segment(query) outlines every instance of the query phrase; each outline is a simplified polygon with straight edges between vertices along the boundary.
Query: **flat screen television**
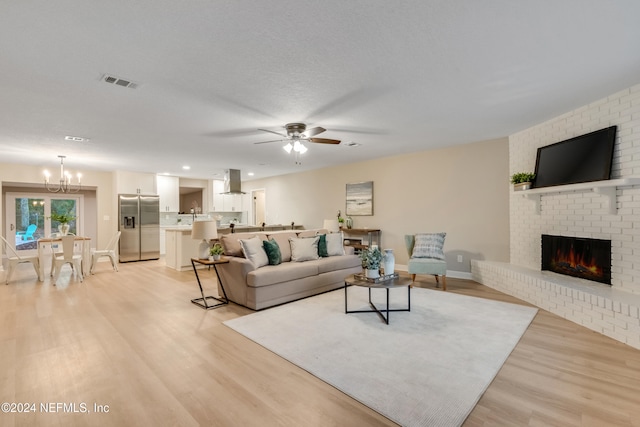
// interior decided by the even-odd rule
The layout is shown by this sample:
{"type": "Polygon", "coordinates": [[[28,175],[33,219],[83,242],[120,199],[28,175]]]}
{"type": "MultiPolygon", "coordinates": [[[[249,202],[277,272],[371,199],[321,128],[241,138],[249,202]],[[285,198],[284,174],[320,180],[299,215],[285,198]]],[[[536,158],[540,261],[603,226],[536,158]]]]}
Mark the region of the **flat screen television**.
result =
{"type": "Polygon", "coordinates": [[[532,187],[536,188],[604,180],[610,179],[611,168],[617,127],[613,126],[546,146],[538,148],[535,169],[535,179],[532,187]]]}

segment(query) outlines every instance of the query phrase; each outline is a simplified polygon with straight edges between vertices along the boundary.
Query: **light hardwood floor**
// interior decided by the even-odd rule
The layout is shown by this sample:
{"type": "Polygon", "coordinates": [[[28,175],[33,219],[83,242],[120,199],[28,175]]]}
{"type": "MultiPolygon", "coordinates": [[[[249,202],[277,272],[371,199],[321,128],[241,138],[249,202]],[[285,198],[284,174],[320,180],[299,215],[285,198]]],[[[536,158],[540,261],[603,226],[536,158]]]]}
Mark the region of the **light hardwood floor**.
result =
{"type": "MultiPolygon", "coordinates": [[[[252,312],[234,304],[207,312],[189,302],[199,295],[193,272],[177,272],[164,266],[162,260],[122,264],[118,273],[112,271],[108,263],[99,263],[96,273],[81,283],[70,278],[69,270],[63,271],[57,287],[48,279],[38,283],[30,266],[21,266],[9,286],[0,285],[0,402],[36,403],[37,412],[18,414],[0,413],[0,426],[123,426],[127,425],[224,426],[387,426],[395,424],[332,387],[224,326],[221,322],[252,312]],[[91,413],[43,412],[40,404],[73,403],[80,412],[85,406],[91,413]],[[94,413],[94,404],[108,406],[108,412],[94,413]]],[[[544,311],[540,311],[466,422],[464,426],[640,426],[640,351],[603,336],[544,311]]],[[[525,303],[472,281],[448,279],[448,292],[523,304],[525,303]]],[[[210,294],[214,292],[214,272],[202,271],[203,284],[210,294]]],[[[417,277],[420,287],[435,288],[433,278],[417,277]]]]}

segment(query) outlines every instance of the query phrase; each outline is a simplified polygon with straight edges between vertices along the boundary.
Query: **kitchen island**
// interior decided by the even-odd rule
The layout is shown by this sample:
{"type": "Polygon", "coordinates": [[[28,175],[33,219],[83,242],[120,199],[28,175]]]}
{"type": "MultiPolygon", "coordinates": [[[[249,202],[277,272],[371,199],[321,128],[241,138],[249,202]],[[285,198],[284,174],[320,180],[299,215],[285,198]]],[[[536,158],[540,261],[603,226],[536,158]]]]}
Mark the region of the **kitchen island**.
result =
{"type": "Polygon", "coordinates": [[[181,271],[185,271],[191,269],[191,257],[196,256],[199,252],[200,240],[191,239],[191,226],[177,226],[176,228],[165,228],[165,247],[166,251],[165,258],[165,266],[181,271]]]}
{"type": "MultiPolygon", "coordinates": [[[[179,271],[186,271],[192,269],[191,258],[197,255],[199,251],[200,240],[191,239],[191,225],[188,226],[178,226],[165,228],[165,247],[166,251],[165,258],[165,265],[179,271]]],[[[234,232],[242,233],[247,232],[254,232],[286,230],[290,230],[292,226],[276,225],[268,225],[263,228],[258,226],[244,226],[240,225],[234,227],[234,232]]],[[[225,224],[217,230],[219,234],[230,234],[233,230],[225,224]]],[[[296,230],[303,230],[304,226],[294,226],[296,230]]]]}

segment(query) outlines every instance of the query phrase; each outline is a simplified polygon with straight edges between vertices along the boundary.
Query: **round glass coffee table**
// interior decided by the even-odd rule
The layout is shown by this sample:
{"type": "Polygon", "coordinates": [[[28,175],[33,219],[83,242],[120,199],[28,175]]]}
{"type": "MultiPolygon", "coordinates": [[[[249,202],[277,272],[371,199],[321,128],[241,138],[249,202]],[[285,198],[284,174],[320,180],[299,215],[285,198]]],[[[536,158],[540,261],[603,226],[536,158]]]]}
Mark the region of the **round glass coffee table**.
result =
{"type": "Polygon", "coordinates": [[[345,279],[345,283],[344,287],[345,293],[345,313],[377,313],[384,320],[387,325],[389,324],[389,313],[392,312],[410,311],[410,294],[412,282],[411,278],[405,278],[401,277],[377,283],[370,282],[366,280],[362,280],[353,275],[351,275],[345,279]],[[347,290],[349,286],[356,286],[368,288],[369,297],[368,301],[373,310],[348,310],[348,292],[347,290]],[[407,288],[407,308],[395,309],[391,309],[389,306],[389,289],[407,288]],[[371,300],[371,289],[378,288],[386,290],[386,308],[379,309],[371,300]]]}

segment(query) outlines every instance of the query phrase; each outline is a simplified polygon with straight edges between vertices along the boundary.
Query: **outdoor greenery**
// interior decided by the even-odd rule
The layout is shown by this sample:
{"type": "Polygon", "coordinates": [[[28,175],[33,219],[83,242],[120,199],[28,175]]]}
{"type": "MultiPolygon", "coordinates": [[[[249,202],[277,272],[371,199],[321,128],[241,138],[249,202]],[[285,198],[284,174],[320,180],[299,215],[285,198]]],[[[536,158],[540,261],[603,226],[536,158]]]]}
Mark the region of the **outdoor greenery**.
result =
{"type": "Polygon", "coordinates": [[[36,225],[35,239],[45,237],[46,223],[50,222],[50,227],[52,231],[56,230],[59,224],[67,222],[70,227],[70,232],[76,233],[76,207],[77,200],[44,196],[40,197],[15,197],[15,210],[16,232],[23,232],[32,224],[36,225]]]}
{"type": "Polygon", "coordinates": [[[511,182],[512,184],[516,184],[526,182],[531,182],[535,179],[535,175],[534,173],[526,172],[519,172],[521,173],[516,173],[511,176],[511,182]]]}

